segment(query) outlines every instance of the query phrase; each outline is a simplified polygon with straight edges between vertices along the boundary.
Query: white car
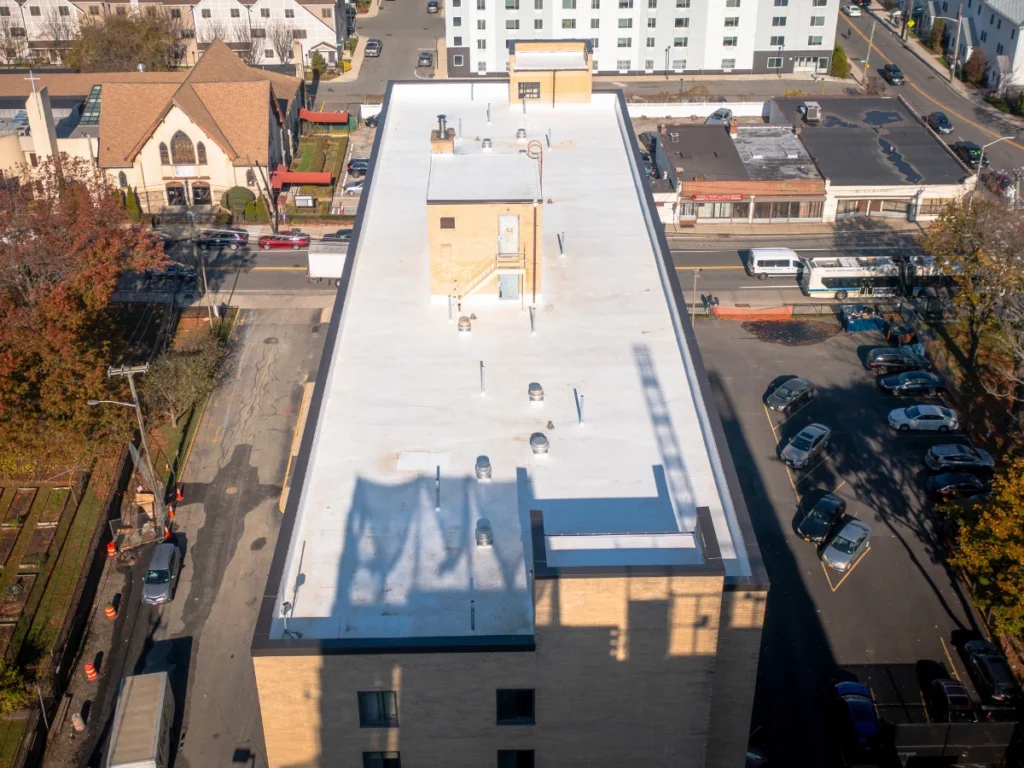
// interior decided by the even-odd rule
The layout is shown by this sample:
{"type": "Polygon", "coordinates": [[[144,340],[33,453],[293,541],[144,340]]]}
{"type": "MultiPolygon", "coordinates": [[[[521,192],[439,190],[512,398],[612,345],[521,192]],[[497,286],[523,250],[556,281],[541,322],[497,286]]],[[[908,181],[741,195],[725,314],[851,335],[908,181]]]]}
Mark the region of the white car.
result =
{"type": "Polygon", "coordinates": [[[365,180],[360,180],[347,183],[343,187],[345,195],[353,195],[360,194],[363,190],[365,180]]]}
{"type": "Polygon", "coordinates": [[[945,432],[954,431],[959,428],[958,416],[953,410],[940,406],[919,404],[910,407],[896,409],[890,412],[888,419],[891,427],[900,431],[932,431],[945,432]]]}
{"type": "Polygon", "coordinates": [[[858,5],[850,4],[843,7],[843,10],[846,15],[850,17],[859,17],[863,14],[861,9],[858,5]]]}

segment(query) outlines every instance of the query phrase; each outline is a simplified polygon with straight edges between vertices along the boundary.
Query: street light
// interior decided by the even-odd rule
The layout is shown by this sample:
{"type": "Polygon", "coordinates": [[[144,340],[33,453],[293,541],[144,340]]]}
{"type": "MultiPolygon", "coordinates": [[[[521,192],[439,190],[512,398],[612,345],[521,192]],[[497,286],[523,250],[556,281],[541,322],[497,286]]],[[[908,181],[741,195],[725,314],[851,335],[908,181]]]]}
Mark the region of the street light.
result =
{"type": "Polygon", "coordinates": [[[978,180],[979,179],[984,167],[985,155],[987,148],[1002,141],[1015,139],[1017,136],[1003,136],[982,146],[979,160],[978,171],[975,178],[974,188],[976,189],[978,180]]]}
{"type": "Polygon", "coordinates": [[[701,268],[695,268],[693,271],[693,292],[690,315],[691,319],[695,316],[696,308],[697,283],[699,274],[702,272],[701,268]]]}

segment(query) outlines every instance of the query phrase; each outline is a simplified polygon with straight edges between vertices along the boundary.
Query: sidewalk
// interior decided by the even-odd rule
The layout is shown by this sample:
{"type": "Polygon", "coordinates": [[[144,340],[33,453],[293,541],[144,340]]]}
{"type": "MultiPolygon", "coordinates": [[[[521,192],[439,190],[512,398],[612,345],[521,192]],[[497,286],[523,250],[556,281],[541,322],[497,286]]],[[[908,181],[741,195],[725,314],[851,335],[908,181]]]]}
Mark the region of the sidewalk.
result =
{"type": "Polygon", "coordinates": [[[830,223],[781,224],[724,224],[703,225],[695,227],[683,227],[676,224],[665,225],[665,230],[667,238],[684,239],[732,238],[739,236],[757,236],[781,238],[797,235],[818,235],[827,236],[857,234],[880,234],[884,233],[901,234],[924,232],[924,227],[919,223],[893,219],[880,220],[876,226],[866,226],[870,221],[859,218],[830,223]]]}

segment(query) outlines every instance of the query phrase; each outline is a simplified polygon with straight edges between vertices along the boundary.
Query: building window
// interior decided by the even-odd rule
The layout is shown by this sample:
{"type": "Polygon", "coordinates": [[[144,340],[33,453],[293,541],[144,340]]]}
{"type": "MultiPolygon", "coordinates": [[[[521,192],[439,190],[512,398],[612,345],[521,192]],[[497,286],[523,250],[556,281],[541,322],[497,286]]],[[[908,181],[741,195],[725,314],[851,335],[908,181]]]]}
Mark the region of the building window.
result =
{"type": "Polygon", "coordinates": [[[1001,29],[1001,18],[999,19],[997,19],[996,22],[997,30],[1001,29]]]}
{"type": "Polygon", "coordinates": [[[672,62],[672,66],[674,70],[679,71],[686,69],[686,60],[682,60],[674,59],[672,62]]]}
{"type": "Polygon", "coordinates": [[[519,10],[519,0],[505,0],[505,10],[519,10]]]}
{"type": "Polygon", "coordinates": [[[812,7],[825,7],[827,4],[827,0],[812,0],[812,7]]]}
{"type": "Polygon", "coordinates": [[[118,180],[120,188],[124,188],[128,187],[127,177],[124,171],[120,171],[118,174],[118,180]]]}
{"type": "Polygon", "coordinates": [[[647,37],[646,40],[646,47],[649,48],[654,48],[656,44],[655,39],[654,37],[647,37]]]}
{"type": "Polygon", "coordinates": [[[462,21],[461,17],[453,17],[453,27],[461,27],[461,23],[462,21]]]}
{"type": "Polygon", "coordinates": [[[307,39],[307,29],[294,29],[292,35],[293,39],[307,39]]]}
{"type": "Polygon", "coordinates": [[[632,45],[632,39],[628,37],[624,38],[617,38],[617,48],[630,48],[632,45]]]}
{"type": "Polygon", "coordinates": [[[591,41],[591,46],[595,51],[599,46],[599,39],[597,38],[592,38],[591,41]]]}
{"type": "Polygon", "coordinates": [[[27,37],[27,32],[25,28],[19,27],[10,27],[10,36],[14,38],[22,38],[27,37]]]}
{"type": "Polygon", "coordinates": [[[496,721],[498,725],[531,725],[535,723],[535,689],[497,689],[497,714],[496,721]]]}
{"type": "Polygon", "coordinates": [[[453,67],[459,67],[464,66],[464,59],[463,55],[459,54],[455,54],[453,57],[453,67]]]}
{"type": "Polygon", "coordinates": [[[652,29],[657,27],[656,26],[657,20],[655,17],[652,17],[647,19],[647,27],[652,29]]]}
{"type": "Polygon", "coordinates": [[[600,24],[600,20],[597,18],[592,18],[590,21],[590,28],[593,29],[598,29],[600,24]]]}
{"type": "Polygon", "coordinates": [[[513,20],[506,20],[505,25],[506,30],[519,30],[519,22],[518,18],[513,20]]]}
{"type": "Polygon", "coordinates": [[[808,46],[817,46],[821,45],[823,40],[822,36],[810,36],[808,39],[808,46]]]}
{"type": "Polygon", "coordinates": [[[724,25],[726,27],[739,27],[739,17],[726,17],[724,25]]]}
{"type": "Polygon", "coordinates": [[[321,11],[322,18],[332,18],[332,13],[333,9],[329,8],[322,8],[321,11]]]}
{"type": "Polygon", "coordinates": [[[734,47],[738,45],[738,37],[723,37],[723,47],[734,47]]]}
{"type": "Polygon", "coordinates": [[[255,177],[252,170],[247,170],[245,175],[246,181],[246,185],[251,187],[256,185],[255,177]]]}
{"type": "Polygon", "coordinates": [[[827,72],[829,68],[830,61],[828,57],[822,57],[818,59],[818,68],[819,72],[827,72]]]}
{"type": "Polygon", "coordinates": [[[183,206],[186,204],[186,200],[184,186],[179,183],[171,183],[166,186],[166,191],[168,203],[171,206],[183,206]]]}
{"type": "Polygon", "coordinates": [[[690,8],[690,0],[676,0],[675,8],[690,8]]]}
{"type": "Polygon", "coordinates": [[[721,63],[721,68],[725,70],[732,70],[735,66],[735,59],[723,59],[721,63]]]}
{"type": "Polygon", "coordinates": [[[535,19],[534,22],[534,29],[537,30],[542,30],[543,28],[543,20],[541,19],[535,19]]]}
{"type": "MultiPolygon", "coordinates": [[[[520,99],[539,99],[541,96],[540,82],[520,82],[518,85],[518,94],[520,99]]],[[[441,218],[441,229],[454,229],[454,218],[441,218]],[[450,226],[445,225],[446,221],[451,222],[450,226]]]]}
{"type": "Polygon", "coordinates": [[[534,750],[498,750],[498,768],[534,768],[535,764],[534,754],[534,750]]]}
{"type": "Polygon", "coordinates": [[[767,69],[782,69],[782,57],[769,57],[767,60],[767,69]]]}
{"type": "Polygon", "coordinates": [[[825,25],[825,16],[812,16],[810,22],[811,27],[821,26],[825,25]]]}
{"type": "Polygon", "coordinates": [[[648,0],[647,7],[650,9],[656,9],[657,7],[657,0],[648,0]]]}
{"type": "Polygon", "coordinates": [[[562,8],[568,10],[576,10],[576,0],[562,0],[562,8]]]}
{"type": "MultiPolygon", "coordinates": [[[[477,26],[478,30],[486,30],[486,20],[477,20],[477,26]]],[[[453,26],[461,26],[461,17],[455,17],[452,22],[458,21],[459,22],[453,26]]]]}
{"type": "Polygon", "coordinates": [[[161,165],[166,166],[170,165],[170,159],[167,145],[161,142],[159,145],[159,150],[161,165]]]}
{"type": "Polygon", "coordinates": [[[173,136],[171,140],[171,155],[174,165],[179,166],[187,166],[196,164],[195,152],[193,144],[190,138],[183,131],[178,131],[173,136]]]}
{"type": "Polygon", "coordinates": [[[452,0],[452,7],[456,8],[460,8],[462,0],[452,0]]]}
{"type": "Polygon", "coordinates": [[[688,47],[688,37],[675,37],[673,43],[673,47],[688,47]]]}
{"type": "Polygon", "coordinates": [[[251,38],[266,38],[266,30],[261,28],[251,28],[251,38]]]}
{"type": "Polygon", "coordinates": [[[773,17],[772,22],[772,27],[782,27],[786,26],[787,22],[787,17],[773,17]]]}
{"type": "Polygon", "coordinates": [[[5,6],[0,6],[0,17],[10,17],[10,9],[5,6]]]}
{"type": "Polygon", "coordinates": [[[294,9],[286,9],[285,12],[285,18],[294,18],[294,9]]]}
{"type": "Polygon", "coordinates": [[[576,19],[563,19],[561,22],[561,29],[576,29],[576,19]]]}
{"type": "MultiPolygon", "coordinates": [[[[357,693],[358,699],[360,722],[360,727],[364,728],[385,727],[395,727],[399,725],[396,696],[394,691],[377,691],[375,692],[361,692],[357,693]]],[[[454,219],[450,219],[452,226],[448,228],[454,228],[454,219]]],[[[441,218],[441,222],[444,229],[445,218],[441,218]]]]}
{"type": "Polygon", "coordinates": [[[774,47],[781,47],[785,45],[785,36],[772,36],[770,39],[770,45],[774,47]]]}
{"type": "Polygon", "coordinates": [[[980,34],[980,38],[982,42],[988,41],[987,40],[987,32],[983,30],[980,34]]]}
{"type": "Polygon", "coordinates": [[[1004,50],[1004,46],[1001,44],[997,44],[996,49],[997,55],[1002,55],[1004,50]]]}
{"type": "Polygon", "coordinates": [[[675,28],[689,28],[689,17],[685,18],[675,18],[675,28]]]}
{"type": "Polygon", "coordinates": [[[100,7],[95,5],[89,5],[89,15],[95,16],[100,14],[100,7]]]}
{"type": "MultiPolygon", "coordinates": [[[[172,19],[181,19],[181,10],[176,8],[170,9],[170,15],[172,19]]],[[[62,11],[66,11],[68,9],[61,8],[62,11]]],[[[65,13],[61,15],[66,15],[65,13]]]]}
{"type": "Polygon", "coordinates": [[[740,7],[740,0],[726,0],[726,8],[735,8],[740,7]]]}
{"type": "Polygon", "coordinates": [[[633,8],[633,0],[618,0],[618,5],[619,9],[629,9],[633,8]]]}
{"type": "Polygon", "coordinates": [[[630,70],[631,64],[631,60],[617,60],[616,69],[621,72],[626,72],[630,70]]]}
{"type": "Polygon", "coordinates": [[[123,6],[118,6],[115,10],[116,15],[126,16],[127,14],[127,9],[123,6]]]}
{"type": "Polygon", "coordinates": [[[486,40],[480,39],[482,40],[477,40],[477,49],[480,50],[485,50],[486,48],[486,40]]]}
{"type": "Polygon", "coordinates": [[[919,214],[928,215],[936,215],[940,214],[950,205],[956,201],[949,199],[926,199],[921,202],[918,211],[919,214]]]}
{"type": "Polygon", "coordinates": [[[653,71],[654,67],[654,59],[646,59],[645,62],[645,71],[653,71]]]}
{"type": "Polygon", "coordinates": [[[197,164],[202,165],[207,165],[207,157],[206,150],[205,146],[203,142],[198,142],[196,146],[197,160],[197,164]]]}
{"type": "Polygon", "coordinates": [[[632,18],[619,18],[618,21],[618,28],[623,29],[632,28],[632,18]]]}
{"type": "Polygon", "coordinates": [[[270,18],[270,10],[266,8],[262,8],[261,10],[260,8],[260,14],[262,18],[270,18]]]}
{"type": "Polygon", "coordinates": [[[201,17],[204,18],[211,18],[211,10],[209,9],[201,9],[201,17]]]}
{"type": "Polygon", "coordinates": [[[400,756],[400,752],[363,752],[363,768],[401,768],[400,756]]]}
{"type": "Polygon", "coordinates": [[[30,6],[30,16],[36,17],[41,16],[41,9],[37,6],[30,6]]]}
{"type": "Polygon", "coordinates": [[[478,73],[486,73],[486,61],[479,61],[477,67],[478,73]]]}
{"type": "Polygon", "coordinates": [[[233,9],[230,9],[230,14],[231,18],[239,18],[240,16],[240,9],[235,8],[231,8],[233,9]]]}
{"type": "Polygon", "coordinates": [[[485,10],[486,8],[486,0],[477,0],[477,10],[485,10]]]}

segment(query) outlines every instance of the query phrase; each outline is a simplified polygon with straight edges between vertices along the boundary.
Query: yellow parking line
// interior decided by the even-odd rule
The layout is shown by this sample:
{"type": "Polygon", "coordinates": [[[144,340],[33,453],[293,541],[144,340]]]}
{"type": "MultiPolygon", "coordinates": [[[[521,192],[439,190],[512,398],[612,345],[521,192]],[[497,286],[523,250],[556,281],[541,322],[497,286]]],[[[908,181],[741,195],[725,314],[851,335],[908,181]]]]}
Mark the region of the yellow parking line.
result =
{"type": "Polygon", "coordinates": [[[829,458],[835,454],[828,454],[811,469],[806,472],[805,473],[798,482],[801,482],[809,476],[829,458]]]}
{"type": "MultiPolygon", "coordinates": [[[[783,464],[785,470],[795,497],[798,507],[802,499],[797,489],[788,465],[784,463],[783,464]]],[[[777,445],[779,440],[776,429],[766,405],[762,404],[770,427],[772,432],[777,445]]]]}
{"type": "MultiPolygon", "coordinates": [[[[962,115],[930,96],[908,79],[905,81],[915,90],[927,99],[939,107],[945,112],[989,135],[997,138],[1001,135],[977,123],[962,115]]],[[[849,27],[865,40],[869,42],[871,49],[878,53],[882,58],[887,58],[869,39],[858,27],[850,23],[849,27]]],[[[1013,141],[1005,142],[1020,150],[1024,150],[1024,146],[1013,141]]]]}
{"type": "Polygon", "coordinates": [[[828,578],[828,570],[822,562],[822,566],[826,573],[826,577],[829,583],[832,592],[837,591],[844,581],[851,575],[854,570],[871,550],[870,545],[851,567],[843,574],[838,583],[833,586],[830,578],[828,578]]]}
{"type": "Polygon", "coordinates": [[[831,492],[834,494],[844,485],[846,484],[846,480],[844,480],[831,492]]]}
{"type": "Polygon", "coordinates": [[[940,636],[939,639],[948,662],[950,666],[950,673],[955,679],[960,680],[958,672],[951,655],[942,636],[940,636]]]}
{"type": "Polygon", "coordinates": [[[774,424],[772,420],[769,412],[766,406],[763,404],[764,411],[770,427],[775,438],[778,443],[778,435],[774,424]]]}

